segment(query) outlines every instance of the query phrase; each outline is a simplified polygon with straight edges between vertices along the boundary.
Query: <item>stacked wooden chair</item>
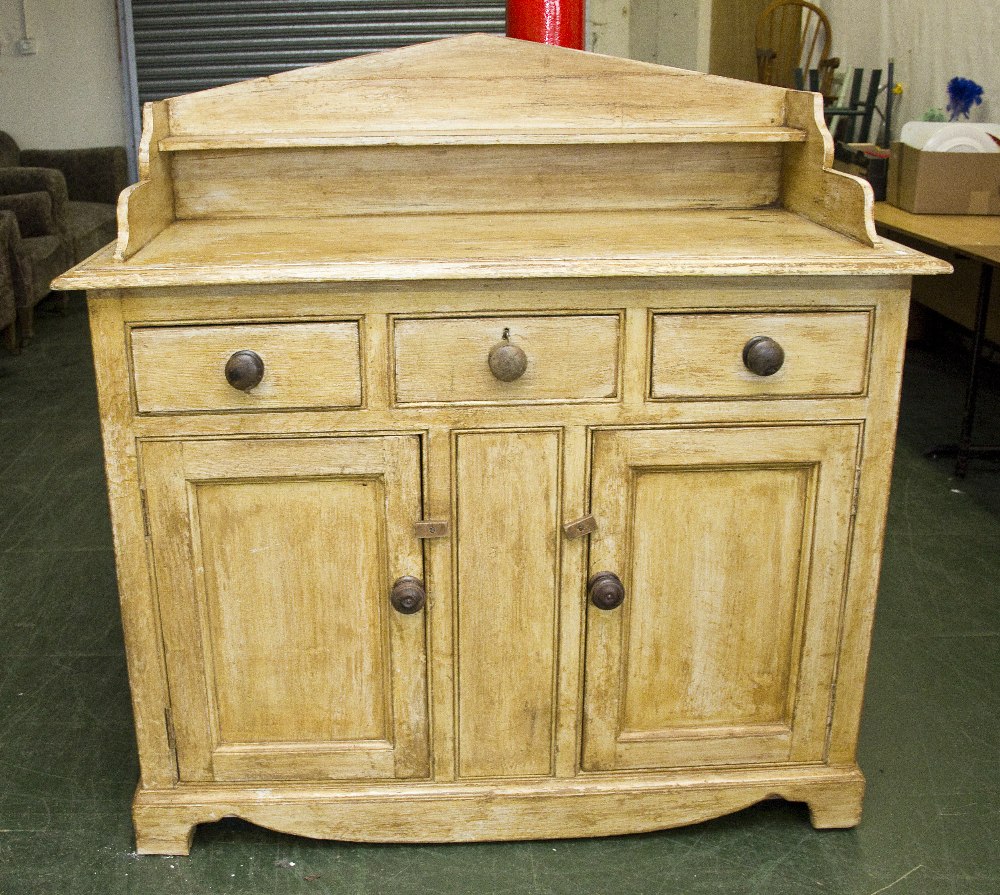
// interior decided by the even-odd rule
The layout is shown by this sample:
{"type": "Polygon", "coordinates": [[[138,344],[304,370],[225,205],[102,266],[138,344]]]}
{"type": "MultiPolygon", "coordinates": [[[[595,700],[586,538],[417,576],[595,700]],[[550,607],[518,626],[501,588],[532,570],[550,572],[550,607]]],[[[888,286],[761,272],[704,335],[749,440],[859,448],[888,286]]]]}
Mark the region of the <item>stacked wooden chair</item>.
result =
{"type": "Polygon", "coordinates": [[[803,73],[815,72],[815,83],[807,85],[827,98],[832,97],[834,72],[839,65],[839,59],[831,56],[832,32],[828,17],[817,5],[803,0],[773,0],[762,12],[756,25],[755,36],[758,81],[764,84],[799,89],[806,88],[803,73]]]}

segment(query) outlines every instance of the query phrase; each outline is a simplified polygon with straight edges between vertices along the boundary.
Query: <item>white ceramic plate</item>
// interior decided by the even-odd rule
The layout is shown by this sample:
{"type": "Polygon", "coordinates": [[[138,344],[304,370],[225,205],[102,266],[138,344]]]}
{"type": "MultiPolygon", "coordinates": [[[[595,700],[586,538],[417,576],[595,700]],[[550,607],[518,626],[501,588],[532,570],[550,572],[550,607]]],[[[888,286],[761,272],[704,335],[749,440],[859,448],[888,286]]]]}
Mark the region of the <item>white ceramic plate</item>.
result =
{"type": "Polygon", "coordinates": [[[1000,135],[1000,125],[989,123],[971,123],[919,122],[906,122],[901,129],[900,140],[904,143],[926,151],[951,152],[996,152],[1000,149],[988,134],[992,133],[1000,135]]]}

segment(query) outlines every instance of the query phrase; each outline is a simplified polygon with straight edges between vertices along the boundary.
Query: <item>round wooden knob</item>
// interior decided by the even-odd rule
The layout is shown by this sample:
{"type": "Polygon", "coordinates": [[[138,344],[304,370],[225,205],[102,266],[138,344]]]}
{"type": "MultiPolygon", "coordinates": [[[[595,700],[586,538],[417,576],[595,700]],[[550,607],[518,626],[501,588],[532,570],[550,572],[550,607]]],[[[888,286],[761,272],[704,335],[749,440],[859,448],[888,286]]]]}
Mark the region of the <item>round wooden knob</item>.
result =
{"type": "Polygon", "coordinates": [[[264,363],[261,357],[255,352],[251,350],[240,350],[231,355],[225,366],[225,375],[228,382],[232,387],[242,391],[248,391],[260,383],[264,375],[264,363]]]}
{"type": "Polygon", "coordinates": [[[412,576],[402,576],[394,582],[390,595],[390,602],[394,609],[402,614],[412,614],[421,610],[426,602],[426,590],[422,581],[412,576]]]}
{"type": "Polygon", "coordinates": [[[500,381],[509,382],[516,380],[525,374],[528,364],[528,357],[522,349],[505,338],[505,339],[492,347],[488,356],[488,364],[493,375],[500,381]]]}
{"type": "Polygon", "coordinates": [[[765,336],[757,336],[750,339],[744,347],[742,356],[744,364],[748,370],[759,376],[769,376],[774,374],[782,367],[785,357],[784,351],[779,343],[771,337],[765,336]]]}
{"type": "Polygon", "coordinates": [[[611,610],[620,606],[624,600],[625,594],[624,586],[620,579],[614,572],[603,571],[595,574],[588,580],[588,594],[591,601],[595,606],[603,610],[611,610]]]}

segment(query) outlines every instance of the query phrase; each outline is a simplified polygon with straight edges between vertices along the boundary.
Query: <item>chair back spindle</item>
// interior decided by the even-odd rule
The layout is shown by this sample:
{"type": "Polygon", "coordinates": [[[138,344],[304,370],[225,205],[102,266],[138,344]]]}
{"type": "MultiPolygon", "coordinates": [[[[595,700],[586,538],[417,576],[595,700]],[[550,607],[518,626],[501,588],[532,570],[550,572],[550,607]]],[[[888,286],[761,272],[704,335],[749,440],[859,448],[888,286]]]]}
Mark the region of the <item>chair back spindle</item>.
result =
{"type": "Polygon", "coordinates": [[[803,87],[802,73],[817,72],[817,81],[810,80],[810,88],[815,83],[818,90],[825,96],[829,95],[834,71],[840,62],[830,56],[832,39],[829,19],[819,7],[805,0],[773,0],[761,13],[756,26],[755,39],[759,82],[782,87],[803,87]]]}

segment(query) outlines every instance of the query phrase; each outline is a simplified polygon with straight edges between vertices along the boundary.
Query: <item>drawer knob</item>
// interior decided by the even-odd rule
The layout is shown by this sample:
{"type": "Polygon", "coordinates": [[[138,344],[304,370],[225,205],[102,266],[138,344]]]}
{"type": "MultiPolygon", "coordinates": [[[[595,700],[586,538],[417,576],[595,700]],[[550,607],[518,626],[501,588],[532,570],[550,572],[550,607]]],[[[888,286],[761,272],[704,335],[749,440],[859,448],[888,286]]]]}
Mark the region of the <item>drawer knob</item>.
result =
{"type": "Polygon", "coordinates": [[[232,387],[242,391],[248,391],[260,383],[264,375],[264,363],[261,357],[255,352],[251,350],[240,350],[231,355],[225,366],[225,375],[228,382],[232,387]]]}
{"type": "Polygon", "coordinates": [[[779,343],[771,337],[765,336],[755,336],[748,341],[744,347],[742,356],[744,364],[748,370],[761,377],[773,375],[782,367],[785,357],[784,351],[779,343]]]}
{"type": "Polygon", "coordinates": [[[488,356],[488,365],[495,378],[504,382],[513,382],[525,374],[528,364],[527,354],[518,346],[511,343],[509,336],[509,329],[504,329],[502,340],[492,347],[488,356]]]}
{"type": "Polygon", "coordinates": [[[615,573],[608,571],[603,571],[594,574],[588,581],[588,594],[591,601],[595,606],[603,610],[611,610],[620,606],[624,602],[625,592],[623,583],[615,573]]]}
{"type": "Polygon", "coordinates": [[[426,590],[422,581],[412,576],[402,576],[394,582],[390,595],[390,601],[394,609],[402,614],[412,614],[421,610],[426,602],[426,590]]]}

